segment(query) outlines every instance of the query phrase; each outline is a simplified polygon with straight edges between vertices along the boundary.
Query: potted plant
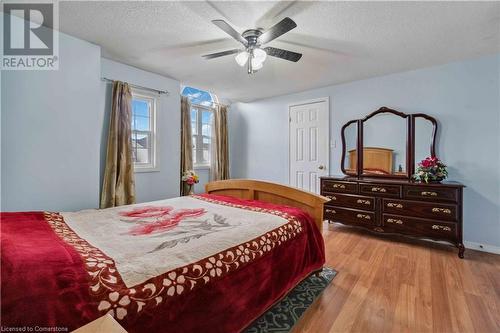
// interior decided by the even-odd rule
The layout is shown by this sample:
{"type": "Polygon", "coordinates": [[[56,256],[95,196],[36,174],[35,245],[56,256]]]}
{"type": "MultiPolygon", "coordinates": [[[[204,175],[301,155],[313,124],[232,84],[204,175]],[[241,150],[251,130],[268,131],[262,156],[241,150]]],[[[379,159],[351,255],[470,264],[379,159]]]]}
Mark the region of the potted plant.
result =
{"type": "Polygon", "coordinates": [[[188,170],[183,173],[182,180],[187,187],[188,187],[188,191],[186,192],[190,195],[193,194],[193,185],[199,182],[199,176],[193,171],[195,170],[188,170]]]}
{"type": "Polygon", "coordinates": [[[436,157],[427,157],[419,163],[416,172],[413,177],[417,181],[428,183],[433,182],[439,182],[445,179],[449,175],[446,169],[446,165],[440,160],[436,157]]]}

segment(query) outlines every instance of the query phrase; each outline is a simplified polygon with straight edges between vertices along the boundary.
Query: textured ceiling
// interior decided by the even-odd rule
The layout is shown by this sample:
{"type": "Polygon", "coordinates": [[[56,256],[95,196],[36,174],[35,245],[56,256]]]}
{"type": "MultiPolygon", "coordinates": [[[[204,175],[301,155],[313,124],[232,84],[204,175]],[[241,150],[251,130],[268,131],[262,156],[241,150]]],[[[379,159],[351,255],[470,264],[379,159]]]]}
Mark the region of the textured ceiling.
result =
{"type": "Polygon", "coordinates": [[[120,2],[112,1],[82,2],[60,1],[60,27],[62,31],[102,46],[104,57],[180,80],[184,84],[206,89],[233,101],[247,101],[391,73],[425,67],[500,52],[500,2],[233,2],[120,2]],[[298,64],[270,57],[259,72],[249,76],[243,68],[239,67],[231,56],[205,61],[200,55],[240,47],[239,43],[233,40],[211,23],[212,19],[224,19],[238,31],[256,27],[267,28],[287,16],[294,20],[298,27],[267,45],[304,53],[298,64]]]}

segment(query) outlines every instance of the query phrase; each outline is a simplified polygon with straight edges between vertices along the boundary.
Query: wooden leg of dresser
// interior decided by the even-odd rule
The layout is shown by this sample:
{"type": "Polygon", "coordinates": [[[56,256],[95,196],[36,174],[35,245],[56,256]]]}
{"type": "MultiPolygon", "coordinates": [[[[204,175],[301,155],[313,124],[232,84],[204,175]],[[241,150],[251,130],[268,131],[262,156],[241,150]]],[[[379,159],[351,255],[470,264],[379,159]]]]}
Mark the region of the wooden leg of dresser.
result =
{"type": "Polygon", "coordinates": [[[465,248],[463,244],[464,243],[460,243],[459,245],[458,243],[458,250],[459,248],[458,254],[459,258],[463,259],[464,258],[464,254],[465,248]]]}

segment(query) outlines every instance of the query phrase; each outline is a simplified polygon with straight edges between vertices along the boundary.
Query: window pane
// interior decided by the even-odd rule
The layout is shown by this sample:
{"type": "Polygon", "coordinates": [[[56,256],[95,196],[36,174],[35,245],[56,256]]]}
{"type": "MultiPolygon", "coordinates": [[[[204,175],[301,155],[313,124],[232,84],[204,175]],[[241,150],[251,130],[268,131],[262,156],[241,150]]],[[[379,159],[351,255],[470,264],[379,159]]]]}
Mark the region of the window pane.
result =
{"type": "Polygon", "coordinates": [[[143,131],[149,131],[150,129],[150,119],[146,117],[142,117],[138,116],[136,117],[135,118],[134,125],[135,125],[133,129],[143,131]]]}
{"type": "Polygon", "coordinates": [[[209,163],[210,161],[210,156],[209,151],[208,149],[204,149],[203,152],[203,163],[209,163]]]}
{"type": "Polygon", "coordinates": [[[212,122],[211,121],[212,112],[206,111],[205,110],[202,114],[202,123],[208,124],[212,122]]]}
{"type": "Polygon", "coordinates": [[[193,158],[193,164],[196,164],[197,162],[196,153],[196,149],[193,149],[193,155],[192,160],[193,158]]]}
{"type": "Polygon", "coordinates": [[[154,153],[155,142],[152,141],[155,139],[154,126],[155,106],[157,101],[156,97],[132,89],[132,117],[131,121],[132,129],[132,157],[136,166],[144,168],[155,167],[154,162],[156,160],[154,153]]]}
{"type": "Polygon", "coordinates": [[[210,151],[213,117],[213,113],[211,109],[209,110],[198,106],[195,104],[205,105],[210,107],[213,105],[212,96],[208,93],[186,86],[182,93],[184,96],[188,96],[192,105],[190,110],[193,148],[193,163],[196,165],[204,165],[210,163],[210,151]]]}
{"type": "Polygon", "coordinates": [[[135,146],[132,150],[132,159],[135,164],[137,161],[137,157],[136,150],[135,146]]]}
{"type": "Polygon", "coordinates": [[[137,146],[137,148],[146,148],[146,149],[150,147],[150,135],[148,134],[140,133],[136,133],[135,138],[135,143],[137,146]]]}
{"type": "Polygon", "coordinates": [[[211,94],[209,92],[190,87],[185,87],[182,92],[182,96],[187,96],[191,103],[194,104],[198,104],[202,105],[211,106],[213,102],[211,94]]]}
{"type": "Polygon", "coordinates": [[[136,148],[136,162],[139,163],[145,163],[143,164],[149,163],[149,149],[136,148]]]}
{"type": "Polygon", "coordinates": [[[211,126],[207,124],[203,124],[202,127],[202,134],[203,136],[207,136],[210,137],[211,135],[211,126]]]}
{"type": "Polygon", "coordinates": [[[136,116],[148,117],[150,116],[149,111],[149,101],[137,98],[133,98],[132,109],[133,115],[136,116]]]}
{"type": "Polygon", "coordinates": [[[135,148],[136,146],[136,132],[132,131],[131,135],[132,143],[132,147],[135,148]]]}

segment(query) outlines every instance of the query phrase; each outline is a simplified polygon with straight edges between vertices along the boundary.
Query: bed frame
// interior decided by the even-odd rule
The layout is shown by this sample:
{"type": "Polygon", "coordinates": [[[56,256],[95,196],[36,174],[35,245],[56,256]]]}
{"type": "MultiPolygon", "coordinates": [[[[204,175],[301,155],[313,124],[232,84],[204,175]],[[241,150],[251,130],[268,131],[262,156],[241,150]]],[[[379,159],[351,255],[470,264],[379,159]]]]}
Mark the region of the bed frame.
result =
{"type": "Polygon", "coordinates": [[[311,215],[320,231],[322,230],[323,220],[323,204],[329,200],[328,198],[309,192],[287,186],[269,182],[246,179],[232,179],[226,180],[210,182],[205,185],[206,193],[225,195],[242,199],[257,200],[277,204],[287,205],[299,208],[305,211],[311,215]]]}

